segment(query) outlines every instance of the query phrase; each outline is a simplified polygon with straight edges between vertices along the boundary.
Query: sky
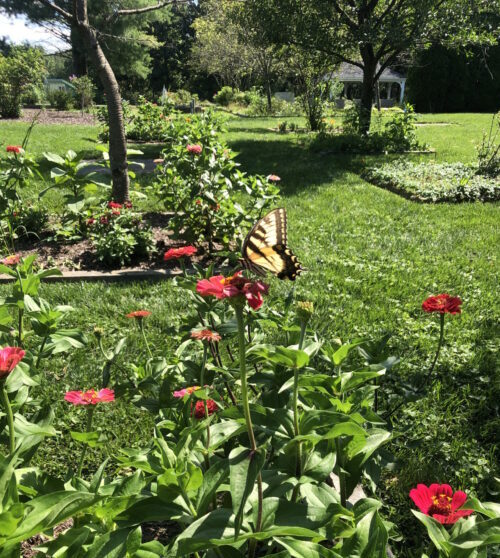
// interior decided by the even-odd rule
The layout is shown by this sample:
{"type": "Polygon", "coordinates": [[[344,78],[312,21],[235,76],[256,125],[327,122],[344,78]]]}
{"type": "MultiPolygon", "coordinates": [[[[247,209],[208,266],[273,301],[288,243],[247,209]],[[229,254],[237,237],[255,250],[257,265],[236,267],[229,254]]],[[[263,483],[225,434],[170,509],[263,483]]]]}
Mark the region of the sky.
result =
{"type": "Polygon", "coordinates": [[[28,42],[31,44],[44,47],[49,52],[53,52],[58,50],[67,48],[67,45],[60,39],[56,37],[46,28],[31,24],[27,22],[26,18],[22,17],[10,17],[0,11],[0,37],[6,37],[11,43],[18,44],[28,42]]]}

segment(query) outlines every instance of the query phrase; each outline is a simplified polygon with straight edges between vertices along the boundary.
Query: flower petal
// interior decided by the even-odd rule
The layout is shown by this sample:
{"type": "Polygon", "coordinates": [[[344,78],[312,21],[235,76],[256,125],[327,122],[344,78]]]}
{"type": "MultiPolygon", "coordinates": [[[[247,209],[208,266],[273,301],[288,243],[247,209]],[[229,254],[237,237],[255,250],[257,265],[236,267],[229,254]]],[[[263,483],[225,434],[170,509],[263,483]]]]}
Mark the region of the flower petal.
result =
{"type": "Polygon", "coordinates": [[[429,488],[423,484],[418,484],[416,490],[415,488],[411,490],[409,495],[410,497],[420,510],[423,513],[427,514],[432,504],[431,496],[429,488]]]}

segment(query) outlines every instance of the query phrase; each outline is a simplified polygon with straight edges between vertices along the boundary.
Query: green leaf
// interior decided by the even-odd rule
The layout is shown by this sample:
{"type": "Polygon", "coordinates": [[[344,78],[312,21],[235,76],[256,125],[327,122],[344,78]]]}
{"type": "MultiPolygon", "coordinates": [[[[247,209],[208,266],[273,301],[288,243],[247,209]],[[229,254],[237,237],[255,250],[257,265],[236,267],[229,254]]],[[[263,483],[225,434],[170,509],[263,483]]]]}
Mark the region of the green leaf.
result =
{"type": "Polygon", "coordinates": [[[49,161],[60,165],[64,165],[66,163],[65,162],[64,158],[57,154],[52,153],[48,152],[44,152],[43,155],[45,159],[49,161]]]}
{"type": "Polygon", "coordinates": [[[262,344],[251,347],[247,352],[247,356],[251,357],[254,356],[259,360],[263,360],[284,366],[290,368],[295,368],[300,369],[309,364],[309,356],[306,352],[296,349],[280,346],[266,345],[262,344]]]}
{"type": "Polygon", "coordinates": [[[54,436],[58,433],[53,427],[47,424],[35,424],[30,422],[21,415],[15,414],[14,428],[17,434],[21,436],[54,436]]]}
{"type": "Polygon", "coordinates": [[[291,557],[298,558],[341,558],[341,556],[335,552],[315,543],[307,541],[303,541],[291,538],[275,538],[274,540],[289,552],[291,557]]]}
{"type": "Polygon", "coordinates": [[[257,478],[265,462],[265,451],[261,450],[251,450],[240,446],[232,450],[229,456],[230,486],[233,511],[235,515],[235,536],[238,536],[242,524],[245,505],[248,498],[255,487],[257,478]]]}
{"type": "Polygon", "coordinates": [[[415,510],[412,510],[412,513],[423,523],[427,530],[429,537],[432,541],[438,550],[444,550],[444,544],[449,540],[449,535],[442,525],[437,521],[431,517],[415,510]]]}
{"type": "Polygon", "coordinates": [[[76,441],[88,445],[93,448],[95,447],[102,446],[106,440],[98,431],[84,432],[70,431],[70,436],[76,441]]]}
{"type": "Polygon", "coordinates": [[[96,537],[93,543],[86,551],[86,558],[126,558],[127,554],[127,541],[130,531],[127,529],[118,529],[96,537]]]}
{"type": "Polygon", "coordinates": [[[203,482],[198,493],[198,498],[196,508],[198,515],[204,515],[208,510],[209,505],[216,493],[217,489],[227,478],[229,471],[229,464],[227,460],[223,459],[212,465],[208,471],[206,471],[203,477],[203,482]]]}

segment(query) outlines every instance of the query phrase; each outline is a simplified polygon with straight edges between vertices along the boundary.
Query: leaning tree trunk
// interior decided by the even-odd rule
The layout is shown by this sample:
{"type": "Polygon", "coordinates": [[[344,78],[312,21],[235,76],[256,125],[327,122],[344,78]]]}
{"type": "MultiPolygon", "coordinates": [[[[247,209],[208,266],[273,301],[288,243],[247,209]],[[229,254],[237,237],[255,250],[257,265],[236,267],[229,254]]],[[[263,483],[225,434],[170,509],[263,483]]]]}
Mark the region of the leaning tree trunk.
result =
{"type": "Polygon", "coordinates": [[[129,200],[129,183],[126,139],[122,103],[119,86],[113,71],[100,45],[95,31],[88,23],[86,0],[76,0],[76,14],[77,26],[87,51],[97,71],[106,95],[109,125],[109,156],[112,179],[112,195],[114,200],[120,203],[129,200]]]}
{"type": "Polygon", "coordinates": [[[372,107],[376,82],[375,78],[377,67],[377,62],[371,46],[361,48],[361,53],[363,61],[363,77],[361,97],[360,108],[359,132],[364,135],[369,133],[371,122],[372,107]]]}

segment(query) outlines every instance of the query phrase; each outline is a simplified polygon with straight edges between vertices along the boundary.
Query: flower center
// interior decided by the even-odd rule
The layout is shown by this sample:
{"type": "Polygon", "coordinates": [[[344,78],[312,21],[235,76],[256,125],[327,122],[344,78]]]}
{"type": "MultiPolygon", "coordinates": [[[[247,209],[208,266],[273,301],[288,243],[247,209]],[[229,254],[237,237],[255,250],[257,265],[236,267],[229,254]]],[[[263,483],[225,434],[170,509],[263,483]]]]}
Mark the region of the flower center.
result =
{"type": "Polygon", "coordinates": [[[429,511],[430,515],[431,514],[449,515],[452,510],[451,504],[452,498],[444,494],[440,494],[432,497],[432,501],[433,503],[429,511]]]}

